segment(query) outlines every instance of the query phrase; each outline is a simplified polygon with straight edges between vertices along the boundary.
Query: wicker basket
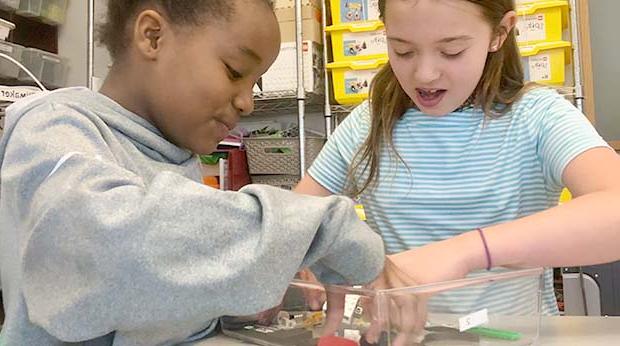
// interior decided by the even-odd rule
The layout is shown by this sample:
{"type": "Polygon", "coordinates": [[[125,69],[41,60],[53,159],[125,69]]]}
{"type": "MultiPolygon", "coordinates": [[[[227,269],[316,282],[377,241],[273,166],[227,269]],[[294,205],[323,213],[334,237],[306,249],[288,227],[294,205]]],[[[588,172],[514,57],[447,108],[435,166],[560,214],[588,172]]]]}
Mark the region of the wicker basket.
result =
{"type": "MultiPolygon", "coordinates": [[[[299,175],[300,160],[299,159],[299,138],[244,138],[248,160],[250,174],[255,175],[273,174],[284,175],[299,175]]],[[[316,137],[306,136],[305,141],[306,145],[305,150],[306,155],[305,168],[307,169],[318,155],[325,141],[323,137],[316,137]]]]}
{"type": "Polygon", "coordinates": [[[300,179],[300,175],[254,175],[250,177],[253,184],[264,184],[278,187],[289,190],[292,190],[294,186],[298,183],[300,179]]]}

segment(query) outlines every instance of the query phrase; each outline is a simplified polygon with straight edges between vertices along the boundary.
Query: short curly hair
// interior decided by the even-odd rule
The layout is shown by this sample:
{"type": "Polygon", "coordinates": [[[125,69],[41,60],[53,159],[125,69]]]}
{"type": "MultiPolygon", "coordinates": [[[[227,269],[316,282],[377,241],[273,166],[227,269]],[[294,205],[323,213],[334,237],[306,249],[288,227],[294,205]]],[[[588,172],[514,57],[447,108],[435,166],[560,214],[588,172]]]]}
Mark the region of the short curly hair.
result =
{"type": "MultiPolygon", "coordinates": [[[[148,6],[152,6],[159,9],[173,24],[196,26],[204,24],[206,19],[219,19],[230,20],[234,14],[235,6],[235,2],[230,0],[109,0],[107,8],[107,17],[106,22],[100,25],[98,29],[98,38],[100,43],[107,47],[113,60],[115,60],[122,55],[127,47],[128,42],[127,35],[127,27],[130,21],[144,8],[148,6]]],[[[259,1],[273,8],[273,4],[271,0],[253,0],[259,1]]]]}

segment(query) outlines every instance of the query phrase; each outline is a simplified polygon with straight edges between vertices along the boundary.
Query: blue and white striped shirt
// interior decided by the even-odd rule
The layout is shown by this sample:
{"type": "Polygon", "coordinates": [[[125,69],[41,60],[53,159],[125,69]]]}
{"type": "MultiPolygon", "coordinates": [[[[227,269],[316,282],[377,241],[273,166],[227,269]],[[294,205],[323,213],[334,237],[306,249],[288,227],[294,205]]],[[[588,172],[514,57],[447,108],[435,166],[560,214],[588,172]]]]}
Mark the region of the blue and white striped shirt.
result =
{"type": "MultiPolygon", "coordinates": [[[[365,209],[369,225],[383,236],[388,252],[394,253],[452,237],[477,228],[512,221],[557,205],[562,186],[562,173],[569,162],[588,148],[608,146],[583,115],[573,105],[552,89],[536,88],[528,92],[504,115],[496,119],[486,119],[479,108],[469,108],[439,117],[426,115],[415,109],[408,110],[396,124],[393,133],[395,148],[404,161],[406,166],[384,148],[381,158],[379,183],[359,197],[365,209]]],[[[342,193],[348,170],[356,153],[368,135],[370,122],[369,103],[364,103],[355,109],[338,127],[308,172],[317,182],[333,193],[342,193]]],[[[508,282],[500,282],[490,286],[444,294],[432,303],[456,311],[472,311],[477,305],[501,312],[519,312],[531,298],[524,287],[508,282]]],[[[542,313],[557,314],[558,310],[554,293],[552,270],[545,270],[542,313]]],[[[367,174],[355,173],[356,181],[362,182],[367,174]]]]}

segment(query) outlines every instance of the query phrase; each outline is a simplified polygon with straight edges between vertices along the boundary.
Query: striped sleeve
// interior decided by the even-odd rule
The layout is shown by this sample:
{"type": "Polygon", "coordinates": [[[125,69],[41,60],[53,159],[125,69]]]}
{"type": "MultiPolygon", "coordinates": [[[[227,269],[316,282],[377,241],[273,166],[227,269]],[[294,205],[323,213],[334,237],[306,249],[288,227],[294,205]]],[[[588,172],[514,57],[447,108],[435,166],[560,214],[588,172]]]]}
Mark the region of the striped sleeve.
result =
{"type": "Polygon", "coordinates": [[[349,167],[357,151],[367,136],[369,121],[369,106],[366,101],[353,110],[337,128],[329,138],[322,150],[308,170],[308,174],[317,182],[326,189],[335,194],[339,194],[343,192],[345,185],[349,167]]]}
{"type": "Polygon", "coordinates": [[[567,165],[576,157],[589,149],[597,147],[608,147],[607,143],[600,136],[585,116],[565,98],[553,91],[545,93],[544,97],[536,102],[533,111],[537,113],[536,119],[540,122],[538,136],[538,154],[542,162],[544,178],[552,187],[559,189],[563,187],[562,175],[567,165]]]}

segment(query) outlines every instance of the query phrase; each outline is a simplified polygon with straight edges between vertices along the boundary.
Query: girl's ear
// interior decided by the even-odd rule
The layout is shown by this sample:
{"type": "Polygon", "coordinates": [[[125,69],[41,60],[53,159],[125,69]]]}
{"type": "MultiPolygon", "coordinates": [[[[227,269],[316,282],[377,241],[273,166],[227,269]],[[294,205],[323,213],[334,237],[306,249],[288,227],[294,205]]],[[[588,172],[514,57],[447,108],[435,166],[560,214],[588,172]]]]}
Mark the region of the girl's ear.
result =
{"type": "Polygon", "coordinates": [[[510,33],[514,28],[516,24],[517,20],[517,15],[515,11],[510,11],[505,14],[495,32],[490,44],[489,48],[489,52],[495,52],[499,50],[502,46],[510,33]]]}

